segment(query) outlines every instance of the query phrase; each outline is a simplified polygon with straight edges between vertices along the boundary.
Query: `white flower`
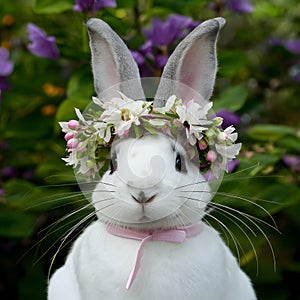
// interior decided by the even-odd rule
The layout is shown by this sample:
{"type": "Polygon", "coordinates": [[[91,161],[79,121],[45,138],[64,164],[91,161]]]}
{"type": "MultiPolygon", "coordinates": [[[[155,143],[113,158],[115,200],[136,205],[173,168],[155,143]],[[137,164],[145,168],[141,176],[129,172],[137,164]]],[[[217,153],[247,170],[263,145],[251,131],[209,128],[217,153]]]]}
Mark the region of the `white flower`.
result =
{"type": "Polygon", "coordinates": [[[222,161],[221,163],[213,164],[212,168],[213,174],[217,177],[219,177],[221,171],[223,170],[228,171],[228,162],[234,159],[238,155],[242,145],[241,143],[237,143],[239,144],[224,145],[216,144],[215,146],[216,150],[222,157],[222,161]]]}
{"type": "Polygon", "coordinates": [[[175,107],[183,105],[182,100],[178,98],[174,95],[173,95],[168,98],[164,107],[157,107],[156,106],[155,111],[159,113],[164,114],[167,112],[171,112],[173,108],[177,108],[175,107]]]}
{"type": "Polygon", "coordinates": [[[111,127],[109,126],[107,126],[107,124],[103,122],[95,122],[94,128],[97,130],[97,133],[100,139],[105,139],[103,140],[107,143],[110,141],[111,137],[111,127]]]}
{"type": "Polygon", "coordinates": [[[93,102],[97,105],[101,107],[105,106],[104,105],[104,102],[98,98],[96,97],[92,97],[93,102]]]}
{"type": "Polygon", "coordinates": [[[208,103],[203,107],[191,100],[188,106],[183,105],[176,107],[176,112],[179,116],[179,120],[183,125],[186,121],[190,126],[186,130],[187,137],[191,145],[193,145],[204,136],[201,133],[209,128],[205,125],[211,125],[212,121],[207,120],[207,114],[209,110],[213,107],[211,102],[208,103]]]}
{"type": "Polygon", "coordinates": [[[68,122],[59,122],[60,127],[62,128],[62,132],[66,133],[71,131],[71,130],[68,126],[68,122]]]}
{"type": "Polygon", "coordinates": [[[117,97],[113,98],[111,102],[107,103],[104,103],[103,108],[104,106],[105,110],[101,116],[100,120],[108,124],[113,124],[116,134],[121,135],[125,134],[130,128],[132,124],[140,125],[139,117],[148,115],[149,113],[151,102],[148,103],[144,101],[135,101],[131,99],[120,93],[121,97],[117,98],[117,97]]]}

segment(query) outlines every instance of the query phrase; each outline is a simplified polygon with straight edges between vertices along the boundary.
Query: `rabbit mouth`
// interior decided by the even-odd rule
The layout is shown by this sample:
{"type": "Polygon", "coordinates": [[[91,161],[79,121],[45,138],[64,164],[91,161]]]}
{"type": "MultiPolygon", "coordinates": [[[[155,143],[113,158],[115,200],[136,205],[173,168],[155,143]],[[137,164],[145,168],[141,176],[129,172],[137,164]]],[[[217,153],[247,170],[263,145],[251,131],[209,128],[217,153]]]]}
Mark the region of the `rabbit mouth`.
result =
{"type": "Polygon", "coordinates": [[[140,223],[144,222],[147,223],[152,221],[154,220],[152,220],[148,217],[144,215],[139,219],[138,218],[138,222],[142,222],[140,223]]]}

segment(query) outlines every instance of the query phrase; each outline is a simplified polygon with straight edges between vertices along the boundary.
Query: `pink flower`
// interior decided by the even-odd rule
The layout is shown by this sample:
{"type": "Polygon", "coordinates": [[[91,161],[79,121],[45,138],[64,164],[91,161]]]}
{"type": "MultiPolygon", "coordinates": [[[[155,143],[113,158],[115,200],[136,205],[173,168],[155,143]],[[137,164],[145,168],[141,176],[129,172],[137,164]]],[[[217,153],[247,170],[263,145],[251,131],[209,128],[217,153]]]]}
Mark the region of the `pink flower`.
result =
{"type": "Polygon", "coordinates": [[[79,122],[76,120],[70,120],[68,123],[69,130],[70,129],[74,130],[79,126],[79,122]]]}
{"type": "Polygon", "coordinates": [[[217,155],[215,151],[211,150],[209,150],[207,154],[207,158],[206,156],[207,161],[212,162],[213,162],[217,159],[217,155]]]}
{"type": "Polygon", "coordinates": [[[70,138],[72,139],[68,140],[67,145],[69,149],[73,149],[77,147],[79,143],[80,142],[76,139],[74,138],[70,138]]]}
{"type": "Polygon", "coordinates": [[[64,138],[67,142],[68,141],[74,137],[73,133],[69,132],[65,134],[64,138]]]}
{"type": "Polygon", "coordinates": [[[205,150],[207,147],[207,142],[203,139],[202,139],[198,141],[198,145],[200,150],[205,150]]]}

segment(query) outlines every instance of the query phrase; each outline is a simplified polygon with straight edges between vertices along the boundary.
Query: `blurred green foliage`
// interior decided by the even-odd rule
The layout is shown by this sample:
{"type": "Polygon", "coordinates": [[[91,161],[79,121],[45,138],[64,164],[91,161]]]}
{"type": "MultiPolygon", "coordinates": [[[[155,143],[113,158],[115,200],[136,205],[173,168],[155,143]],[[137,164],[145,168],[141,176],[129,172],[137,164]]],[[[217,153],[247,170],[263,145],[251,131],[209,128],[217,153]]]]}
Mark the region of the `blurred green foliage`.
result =
{"type": "MultiPolygon", "coordinates": [[[[213,215],[226,224],[238,241],[234,241],[229,232],[212,219],[207,218],[222,234],[239,257],[243,267],[252,279],[260,299],[299,299],[300,265],[300,217],[300,169],[299,165],[300,149],[299,95],[300,91],[300,51],[291,51],[282,43],[274,43],[275,38],[281,41],[300,39],[300,4],[298,0],[268,0],[252,1],[254,8],[253,13],[241,14],[225,8],[223,0],[214,2],[218,7],[214,10],[209,8],[209,1],[193,0],[180,1],[168,0],[118,0],[116,8],[105,8],[94,14],[110,24],[131,49],[138,49],[145,41],[141,29],[150,25],[153,17],[164,18],[173,13],[181,14],[200,21],[220,15],[227,19],[227,24],[222,31],[218,45],[219,59],[219,72],[213,99],[215,110],[225,109],[238,113],[242,123],[237,127],[243,146],[239,165],[235,172],[226,176],[214,201],[219,205],[213,215]],[[276,272],[271,249],[269,243],[273,246],[276,259],[276,272]],[[286,161],[285,156],[294,158],[294,164],[286,161]],[[276,222],[281,234],[275,230],[272,217],[276,222]],[[223,205],[230,206],[226,214],[223,205]],[[236,209],[242,210],[242,214],[237,214],[236,209]],[[258,219],[251,219],[248,214],[258,219]]],[[[73,170],[65,166],[61,158],[65,156],[65,143],[56,122],[75,117],[73,107],[84,109],[94,94],[86,29],[84,24],[91,14],[73,11],[74,0],[16,0],[0,2],[0,45],[10,50],[10,60],[14,62],[14,69],[9,78],[11,89],[1,94],[0,148],[0,263],[1,267],[0,284],[1,299],[45,299],[47,276],[51,258],[59,246],[59,242],[67,231],[88,213],[89,209],[83,210],[69,218],[56,222],[73,211],[84,206],[87,201],[76,186],[73,170]],[[55,38],[60,52],[60,60],[35,57],[27,49],[28,39],[25,25],[29,22],[36,24],[55,38]]],[[[63,263],[69,243],[60,252],[55,261],[53,269],[63,263]]],[[[83,224],[70,235],[69,242],[84,228],[83,224]]]]}

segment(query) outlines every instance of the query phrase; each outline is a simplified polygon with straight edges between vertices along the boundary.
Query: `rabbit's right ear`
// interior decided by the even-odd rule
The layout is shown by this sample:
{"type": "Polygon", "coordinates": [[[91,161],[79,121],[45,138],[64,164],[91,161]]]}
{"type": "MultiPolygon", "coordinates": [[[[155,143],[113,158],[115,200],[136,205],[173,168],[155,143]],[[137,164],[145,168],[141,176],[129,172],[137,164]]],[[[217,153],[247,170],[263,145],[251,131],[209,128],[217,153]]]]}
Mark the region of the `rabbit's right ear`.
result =
{"type": "Polygon", "coordinates": [[[160,83],[155,97],[154,106],[159,107],[164,106],[167,100],[171,95],[175,95],[184,100],[189,100],[193,99],[198,102],[209,100],[213,91],[217,69],[216,44],[219,31],[225,23],[224,18],[215,18],[202,23],[189,34],[181,42],[175,49],[168,61],[163,71],[160,83]]]}
{"type": "Polygon", "coordinates": [[[120,91],[133,100],[143,99],[144,95],[140,80],[140,76],[138,67],[126,45],[118,35],[113,31],[109,25],[100,19],[92,18],[87,22],[87,26],[90,39],[90,45],[92,56],[92,66],[94,78],[94,83],[97,94],[103,101],[109,101],[112,97],[119,96],[118,91],[120,91]]]}

